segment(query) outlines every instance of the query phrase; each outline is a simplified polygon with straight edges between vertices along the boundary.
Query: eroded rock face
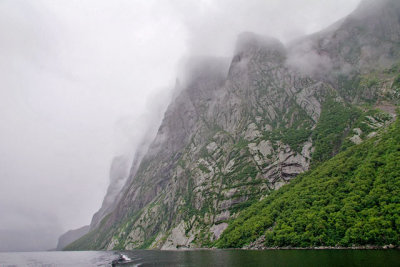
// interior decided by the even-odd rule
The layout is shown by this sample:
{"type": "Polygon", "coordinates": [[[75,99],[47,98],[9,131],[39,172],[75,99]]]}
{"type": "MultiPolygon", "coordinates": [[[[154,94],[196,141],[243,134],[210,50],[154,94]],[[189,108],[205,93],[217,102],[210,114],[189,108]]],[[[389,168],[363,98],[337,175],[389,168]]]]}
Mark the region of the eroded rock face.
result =
{"type": "MultiPolygon", "coordinates": [[[[369,30],[375,29],[373,25],[366,25],[367,34],[352,36],[362,19],[356,14],[357,23],[350,17],[326,31],[310,37],[287,49],[278,40],[249,33],[242,34],[239,38],[235,54],[228,67],[220,59],[209,59],[201,61],[200,65],[194,67],[195,73],[185,82],[185,86],[169,107],[155,139],[137,169],[131,173],[123,195],[112,212],[89,238],[97,249],[130,249],[147,247],[169,249],[209,246],[227,226],[227,221],[236,216],[244,208],[287,183],[297,175],[309,169],[314,143],[312,132],[319,120],[327,96],[342,104],[350,95],[352,103],[358,101],[360,96],[348,94],[342,97],[341,87],[337,87],[336,74],[332,69],[351,71],[362,69],[381,52],[372,51],[369,57],[363,56],[367,48],[377,40],[369,30]],[[298,63],[305,59],[309,60],[316,55],[317,62],[305,70],[298,70],[298,63]],[[348,43],[365,49],[351,59],[348,43]],[[302,52],[306,57],[294,59],[293,54],[302,52]],[[343,49],[338,52],[337,47],[343,44],[343,49]]],[[[371,127],[379,127],[379,121],[372,117],[366,119],[371,127]]],[[[359,142],[360,131],[356,130],[351,133],[355,136],[351,141],[359,142]]],[[[391,33],[387,33],[395,41],[396,37],[391,33]]],[[[371,97],[376,93],[371,89],[371,97]]]]}
{"type": "Polygon", "coordinates": [[[193,241],[194,237],[193,235],[189,234],[186,233],[185,221],[184,223],[182,220],[182,222],[172,229],[171,234],[167,237],[166,242],[162,245],[161,249],[167,249],[190,248],[191,246],[191,242],[193,241]]]}

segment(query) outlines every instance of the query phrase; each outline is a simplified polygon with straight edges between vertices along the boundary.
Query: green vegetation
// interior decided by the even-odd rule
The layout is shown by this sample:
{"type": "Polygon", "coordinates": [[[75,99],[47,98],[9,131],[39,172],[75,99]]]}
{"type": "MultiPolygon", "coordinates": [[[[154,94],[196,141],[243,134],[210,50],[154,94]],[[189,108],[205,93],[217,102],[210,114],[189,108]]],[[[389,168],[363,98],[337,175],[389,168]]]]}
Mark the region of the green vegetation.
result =
{"type": "Polygon", "coordinates": [[[104,249],[105,243],[107,239],[112,237],[112,235],[111,231],[104,231],[102,230],[106,228],[106,224],[110,217],[110,215],[108,215],[104,217],[104,218],[100,223],[99,228],[98,226],[99,231],[91,231],[87,234],[65,247],[64,250],[93,250],[100,249],[98,248],[104,249]]]}
{"type": "Polygon", "coordinates": [[[337,80],[338,86],[337,86],[339,94],[344,98],[348,100],[354,99],[356,95],[361,95],[360,85],[361,79],[356,73],[353,73],[349,75],[340,74],[338,75],[337,80]]]}
{"type": "Polygon", "coordinates": [[[300,153],[303,145],[308,139],[311,135],[312,131],[311,132],[311,127],[308,123],[307,126],[300,126],[300,128],[290,127],[292,128],[281,128],[275,129],[270,132],[265,132],[263,139],[271,141],[274,145],[277,141],[281,141],[284,143],[289,145],[296,152],[300,153]]]}
{"type": "Polygon", "coordinates": [[[393,89],[397,88],[400,88],[400,73],[394,80],[393,85],[392,83],[392,87],[393,89]]]}
{"type": "Polygon", "coordinates": [[[210,173],[211,171],[206,167],[202,164],[199,164],[198,167],[202,172],[206,173],[210,173]]]}
{"type": "MultiPolygon", "coordinates": [[[[376,109],[369,109],[361,114],[357,120],[353,123],[352,128],[353,129],[357,128],[361,130],[361,134],[359,136],[362,140],[366,139],[371,132],[377,131],[377,127],[380,128],[376,124],[384,125],[393,118],[387,113],[376,109]]],[[[354,145],[354,144],[350,139],[356,132],[353,130],[349,132],[349,136],[345,139],[340,148],[340,151],[344,151],[348,148],[354,145]]]]}
{"type": "Polygon", "coordinates": [[[265,245],[269,247],[278,246],[306,247],[317,246],[343,246],[400,244],[400,121],[398,120],[379,136],[368,140],[359,145],[351,147],[312,170],[297,177],[291,183],[272,193],[268,197],[244,210],[237,219],[233,220],[221,237],[214,245],[220,248],[232,247],[239,248],[254,241],[261,236],[265,234],[265,245]]]}
{"type": "Polygon", "coordinates": [[[400,77],[399,73],[400,69],[400,63],[396,63],[389,68],[384,69],[380,68],[374,70],[366,74],[362,74],[355,71],[349,74],[338,74],[337,77],[337,86],[336,86],[340,96],[344,98],[349,103],[353,103],[357,102],[359,104],[367,103],[372,105],[383,99],[391,102],[396,101],[400,98],[400,77]],[[382,88],[390,88],[390,84],[392,90],[386,90],[382,96],[382,88]]]}
{"type": "Polygon", "coordinates": [[[284,129],[282,132],[282,136],[281,141],[288,145],[295,151],[299,153],[300,153],[303,145],[309,138],[311,134],[311,130],[308,126],[307,128],[293,129],[294,128],[284,129]]]}
{"type": "MultiPolygon", "coordinates": [[[[146,239],[142,245],[137,248],[139,249],[146,249],[150,248],[151,245],[155,240],[157,236],[157,234],[154,234],[154,235],[147,239],[146,239]]],[[[122,249],[124,249],[123,247],[122,249]]]]}
{"type": "MultiPolygon", "coordinates": [[[[396,85],[396,78],[394,77],[398,72],[399,64],[394,64],[391,68],[387,69],[378,69],[366,74],[355,73],[355,72],[348,75],[343,74],[339,74],[337,78],[338,92],[347,102],[352,103],[355,101],[359,104],[366,103],[371,104],[375,104],[380,97],[381,88],[386,87],[385,83],[386,84],[394,79],[392,89],[398,88],[396,85]]],[[[386,100],[392,100],[392,97],[388,96],[386,100]]]]}
{"type": "Polygon", "coordinates": [[[278,140],[290,146],[296,152],[300,153],[304,144],[309,138],[311,135],[312,130],[311,129],[313,124],[312,120],[303,109],[300,108],[296,102],[291,102],[292,105],[286,113],[280,114],[281,118],[273,122],[274,128],[272,131],[268,131],[264,132],[263,139],[271,141],[274,145],[278,140]]]}
{"type": "Polygon", "coordinates": [[[253,179],[255,178],[258,172],[257,168],[253,165],[249,165],[252,163],[247,162],[243,162],[244,164],[242,165],[238,164],[235,169],[230,175],[226,175],[227,178],[234,182],[241,182],[246,181],[249,177],[253,179]]]}
{"type": "Polygon", "coordinates": [[[231,213],[235,213],[240,211],[246,208],[247,208],[256,202],[256,200],[254,197],[244,202],[242,202],[232,206],[229,210],[231,213]]]}
{"type": "Polygon", "coordinates": [[[353,122],[360,116],[360,111],[343,103],[335,101],[335,100],[332,96],[325,101],[320,117],[320,119],[312,135],[315,147],[315,151],[312,155],[312,160],[313,164],[322,162],[330,158],[338,152],[346,135],[346,130],[348,130],[353,122]]]}

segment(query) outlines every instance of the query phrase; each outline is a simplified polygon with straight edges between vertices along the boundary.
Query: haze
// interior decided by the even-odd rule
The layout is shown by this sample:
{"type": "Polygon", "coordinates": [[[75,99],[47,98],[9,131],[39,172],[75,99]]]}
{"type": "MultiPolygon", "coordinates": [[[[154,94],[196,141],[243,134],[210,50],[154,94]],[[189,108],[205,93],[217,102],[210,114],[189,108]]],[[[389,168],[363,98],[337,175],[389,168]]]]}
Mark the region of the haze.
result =
{"type": "Polygon", "coordinates": [[[273,36],[285,42],[322,29],[351,12],[361,0],[219,0],[117,1],[93,0],[80,1],[64,0],[2,0],[0,4],[0,127],[0,251],[22,251],[51,249],[56,246],[58,236],[67,230],[89,224],[93,213],[99,209],[108,185],[110,164],[113,157],[119,155],[132,156],[142,139],[154,136],[170,98],[182,59],[200,55],[228,57],[232,55],[237,34],[244,31],[273,36]]]}

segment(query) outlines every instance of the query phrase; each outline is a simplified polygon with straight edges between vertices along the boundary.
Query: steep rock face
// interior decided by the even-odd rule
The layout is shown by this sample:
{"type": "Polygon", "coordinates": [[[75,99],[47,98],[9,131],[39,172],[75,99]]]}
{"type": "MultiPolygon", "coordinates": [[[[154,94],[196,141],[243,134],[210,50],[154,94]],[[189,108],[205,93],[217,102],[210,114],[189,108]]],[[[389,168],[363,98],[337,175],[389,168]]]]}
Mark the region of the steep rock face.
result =
{"type": "Polygon", "coordinates": [[[324,83],[299,74],[286,67],[286,50],[279,41],[246,33],[239,37],[236,53],[227,71],[219,61],[205,61],[197,66],[186,87],[169,107],[155,140],[115,210],[104,222],[98,232],[98,248],[112,249],[116,248],[155,247],[163,248],[192,247],[202,246],[218,237],[226,225],[225,221],[232,217],[242,208],[261,198],[271,190],[278,188],[300,173],[308,169],[312,147],[311,130],[318,120],[325,94],[334,93],[332,88],[324,83]]]}
{"type": "MultiPolygon", "coordinates": [[[[382,126],[394,117],[381,112],[355,108],[351,103],[360,103],[364,101],[391,109],[398,89],[395,77],[400,68],[390,67],[393,71],[383,70],[389,63],[386,59],[392,49],[391,63],[399,60],[395,34],[397,25],[387,33],[391,40],[384,40],[386,46],[374,49],[380,36],[375,35],[376,26],[367,24],[360,32],[358,28],[372,18],[380,19],[376,13],[360,12],[365,8],[364,3],[355,13],[324,32],[308,37],[287,49],[277,40],[248,33],[239,36],[234,56],[228,68],[224,60],[210,59],[196,61],[180,93],[168,108],[156,138],[146,155],[132,172],[120,200],[114,210],[99,223],[97,228],[70,246],[69,249],[114,249],[151,248],[174,249],[178,248],[208,246],[226,229],[228,219],[235,218],[242,209],[267,196],[270,192],[287,183],[298,174],[308,170],[313,160],[318,162],[337,153],[341,148],[361,141],[371,135],[378,124],[382,126]],[[371,83],[366,69],[380,69],[378,83],[371,83]],[[362,50],[364,46],[373,49],[368,55],[356,51],[355,58],[348,56],[348,49],[362,50]]],[[[390,13],[389,22],[382,20],[382,28],[398,21],[398,9],[387,10],[387,5],[399,6],[396,1],[388,0],[377,11],[390,13]]]]}

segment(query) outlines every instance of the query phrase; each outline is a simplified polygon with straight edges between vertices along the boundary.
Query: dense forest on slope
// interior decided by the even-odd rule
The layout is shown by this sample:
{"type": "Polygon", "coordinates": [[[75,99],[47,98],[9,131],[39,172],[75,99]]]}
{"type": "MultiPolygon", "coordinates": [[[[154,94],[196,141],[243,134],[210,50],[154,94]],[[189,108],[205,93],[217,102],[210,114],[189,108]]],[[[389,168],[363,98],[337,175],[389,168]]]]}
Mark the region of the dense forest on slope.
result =
{"type": "Polygon", "coordinates": [[[398,120],[378,136],[348,149],[310,171],[300,175],[289,184],[276,191],[272,192],[268,197],[243,211],[238,218],[234,220],[216,243],[219,248],[233,247],[237,248],[245,246],[265,235],[265,247],[285,246],[300,247],[323,246],[355,246],[372,244],[377,245],[400,245],[400,121],[398,120]]]}

